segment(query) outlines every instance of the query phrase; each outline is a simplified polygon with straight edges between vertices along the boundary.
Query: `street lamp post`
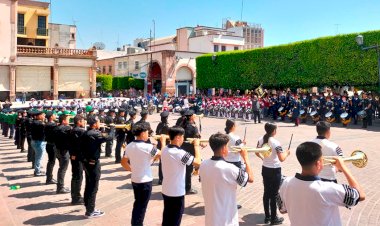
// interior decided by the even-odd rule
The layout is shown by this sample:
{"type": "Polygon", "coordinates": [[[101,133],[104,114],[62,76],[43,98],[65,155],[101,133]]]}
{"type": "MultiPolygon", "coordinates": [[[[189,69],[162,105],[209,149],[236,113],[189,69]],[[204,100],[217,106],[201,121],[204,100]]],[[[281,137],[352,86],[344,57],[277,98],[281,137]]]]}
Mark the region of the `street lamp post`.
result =
{"type": "Polygon", "coordinates": [[[359,46],[360,46],[362,50],[367,51],[365,50],[376,49],[378,61],[378,69],[379,87],[378,86],[379,90],[377,91],[380,91],[380,46],[378,44],[371,46],[365,47],[364,44],[364,37],[362,35],[358,35],[355,39],[355,40],[359,46]]]}

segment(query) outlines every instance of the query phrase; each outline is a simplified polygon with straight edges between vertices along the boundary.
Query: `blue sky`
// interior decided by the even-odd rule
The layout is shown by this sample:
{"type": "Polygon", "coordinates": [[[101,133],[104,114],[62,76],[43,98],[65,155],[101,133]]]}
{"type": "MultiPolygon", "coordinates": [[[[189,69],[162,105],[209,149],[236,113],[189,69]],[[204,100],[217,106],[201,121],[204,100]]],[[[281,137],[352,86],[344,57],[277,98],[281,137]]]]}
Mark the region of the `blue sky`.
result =
{"type": "MultiPolygon", "coordinates": [[[[77,48],[88,48],[95,42],[104,42],[107,50],[115,50],[118,42],[120,45],[132,43],[135,38],[144,37],[149,37],[149,32],[153,27],[153,20],[155,20],[156,38],[174,34],[179,27],[200,25],[221,27],[223,18],[229,18],[233,20],[240,20],[242,0],[52,0],[52,23],[76,24],[78,28],[77,41],[77,48]]],[[[265,30],[264,46],[271,46],[332,35],[367,31],[380,29],[380,0],[243,0],[243,10],[242,19],[251,23],[260,23],[265,30]]]]}

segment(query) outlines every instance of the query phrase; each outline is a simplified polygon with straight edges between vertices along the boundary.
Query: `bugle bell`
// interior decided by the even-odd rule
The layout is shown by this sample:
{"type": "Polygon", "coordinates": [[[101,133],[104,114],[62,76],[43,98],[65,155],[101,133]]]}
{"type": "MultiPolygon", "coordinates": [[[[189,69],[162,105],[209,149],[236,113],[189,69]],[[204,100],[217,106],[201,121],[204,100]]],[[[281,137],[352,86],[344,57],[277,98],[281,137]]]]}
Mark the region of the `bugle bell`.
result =
{"type": "MultiPolygon", "coordinates": [[[[199,138],[187,138],[186,141],[188,143],[193,143],[194,141],[195,140],[199,138]]],[[[207,139],[199,139],[199,142],[202,143],[207,143],[210,141],[207,139]]]]}
{"type": "MultiPolygon", "coordinates": [[[[359,150],[354,150],[356,151],[353,151],[350,157],[345,157],[341,159],[345,162],[352,162],[353,165],[359,168],[363,168],[367,165],[368,161],[368,157],[367,156],[363,151],[359,150]]],[[[331,156],[323,156],[323,159],[324,165],[328,165],[335,164],[336,160],[331,156]]]]}
{"type": "Polygon", "coordinates": [[[169,135],[163,134],[157,134],[159,135],[155,135],[151,137],[156,140],[160,140],[161,138],[161,136],[164,136],[166,139],[170,139],[169,135]]]}
{"type": "Polygon", "coordinates": [[[264,144],[261,148],[254,147],[242,146],[231,146],[231,148],[233,151],[234,152],[239,152],[243,149],[247,150],[249,152],[259,153],[263,155],[264,158],[266,158],[270,156],[272,152],[271,148],[268,144],[264,144]]]}

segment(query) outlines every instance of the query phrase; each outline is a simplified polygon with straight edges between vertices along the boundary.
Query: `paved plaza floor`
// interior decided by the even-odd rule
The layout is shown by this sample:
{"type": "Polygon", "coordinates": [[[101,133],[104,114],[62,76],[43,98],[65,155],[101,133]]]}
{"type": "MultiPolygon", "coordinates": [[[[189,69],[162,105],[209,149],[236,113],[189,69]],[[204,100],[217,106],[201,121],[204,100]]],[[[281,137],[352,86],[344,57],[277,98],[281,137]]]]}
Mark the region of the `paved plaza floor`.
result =
{"type": "MultiPolygon", "coordinates": [[[[26,161],[26,154],[17,150],[10,139],[0,136],[0,207],[0,226],[23,225],[130,225],[131,212],[134,200],[130,177],[130,173],[123,170],[120,164],[114,164],[115,158],[101,158],[102,172],[96,203],[96,208],[106,212],[105,216],[95,219],[85,219],[84,214],[85,210],[84,206],[71,206],[70,194],[63,194],[57,195],[55,185],[45,185],[45,177],[33,177],[33,171],[30,163],[26,161]],[[16,190],[10,190],[11,185],[18,185],[22,188],[16,190]]],[[[377,120],[374,126],[365,131],[358,126],[350,126],[346,129],[339,126],[332,128],[332,140],[340,145],[345,155],[349,155],[353,151],[357,149],[363,150],[368,156],[369,160],[367,167],[360,169],[348,164],[354,175],[362,185],[367,195],[367,199],[351,209],[340,208],[341,216],[344,225],[380,225],[380,147],[380,124],[377,120]]],[[[261,160],[254,155],[250,153],[250,161],[253,167],[254,175],[254,183],[248,185],[244,188],[238,190],[238,203],[243,206],[239,211],[240,225],[263,225],[264,217],[262,203],[263,187],[261,173],[261,160]]],[[[283,175],[292,176],[300,170],[295,154],[295,149],[300,143],[313,139],[316,135],[315,126],[303,124],[296,128],[290,123],[278,122],[278,129],[276,137],[281,143],[284,149],[288,147],[291,134],[293,134],[293,141],[291,147],[291,155],[282,165],[283,175]]],[[[194,188],[198,190],[200,194],[187,196],[185,200],[186,204],[182,225],[192,225],[200,226],[204,225],[204,204],[198,177],[193,177],[194,188]]],[[[145,219],[145,225],[160,225],[162,218],[163,203],[161,193],[161,186],[157,185],[157,175],[158,167],[154,164],[153,169],[155,179],[152,193],[145,219]]],[[[255,146],[258,138],[264,134],[264,122],[260,124],[239,121],[237,133],[242,137],[247,126],[247,145],[255,146]]],[[[225,119],[202,118],[202,137],[207,138],[212,134],[218,131],[224,131],[225,119]]],[[[159,121],[159,114],[154,114],[148,118],[154,130],[159,121]]],[[[211,158],[212,154],[210,147],[206,147],[201,151],[203,159],[211,158]]],[[[65,179],[66,186],[70,188],[71,172],[71,166],[69,166],[65,179]]],[[[170,125],[174,125],[178,115],[170,115],[170,125]]],[[[346,179],[339,174],[338,179],[339,183],[346,183],[346,179]]],[[[290,225],[287,215],[283,215],[285,220],[283,225],[290,225]]],[[[55,179],[58,166],[57,161],[54,171],[55,179]]],[[[45,154],[43,165],[45,169],[47,158],[45,154]]]]}

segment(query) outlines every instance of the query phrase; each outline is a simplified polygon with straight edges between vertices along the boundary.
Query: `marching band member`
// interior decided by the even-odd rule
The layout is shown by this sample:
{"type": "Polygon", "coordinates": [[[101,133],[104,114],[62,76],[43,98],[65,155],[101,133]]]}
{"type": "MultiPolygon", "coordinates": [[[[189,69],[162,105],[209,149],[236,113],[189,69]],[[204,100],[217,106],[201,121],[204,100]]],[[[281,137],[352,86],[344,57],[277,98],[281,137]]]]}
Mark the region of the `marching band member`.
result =
{"type": "Polygon", "coordinates": [[[114,136],[114,129],[111,125],[111,128],[109,134],[102,134],[99,130],[100,126],[100,122],[98,116],[91,116],[88,120],[89,129],[83,136],[83,148],[82,152],[86,178],[86,182],[84,194],[84,201],[86,209],[85,217],[91,218],[103,216],[105,214],[103,211],[97,210],[95,208],[96,195],[98,190],[101,173],[101,169],[99,160],[100,156],[101,148],[101,144],[109,140],[113,140],[114,136]]]}
{"type": "Polygon", "coordinates": [[[354,206],[360,201],[365,200],[365,194],[360,185],[353,176],[340,157],[335,157],[336,163],[335,165],[338,170],[342,171],[346,178],[349,185],[345,185],[326,182],[321,181],[318,176],[323,168],[322,151],[320,146],[313,142],[305,142],[297,147],[296,154],[298,160],[302,168],[302,172],[297,174],[293,177],[286,178],[282,184],[280,190],[281,205],[280,210],[283,213],[288,213],[290,220],[292,226],[302,226],[306,225],[310,226],[331,225],[337,226],[342,225],[338,207],[343,206],[348,208],[354,206]]]}
{"type": "MultiPolygon", "coordinates": [[[[320,145],[321,146],[322,154],[325,156],[343,156],[343,152],[341,148],[336,144],[328,140],[331,136],[331,128],[330,130],[331,124],[325,121],[321,121],[316,124],[317,135],[318,134],[317,138],[311,141],[320,145]]],[[[318,176],[320,177],[322,181],[328,181],[337,183],[336,176],[336,170],[334,166],[332,165],[328,165],[323,168],[318,176]]]]}
{"type": "Polygon", "coordinates": [[[360,104],[360,100],[358,96],[358,93],[356,92],[355,91],[354,96],[352,99],[352,113],[351,111],[352,115],[351,116],[354,120],[354,125],[357,125],[358,117],[357,113],[361,110],[359,104],[360,104]]]}
{"type": "Polygon", "coordinates": [[[231,146],[242,146],[246,144],[246,141],[244,140],[242,141],[239,136],[235,134],[236,129],[236,125],[235,122],[227,118],[226,123],[225,131],[228,136],[229,140],[229,144],[227,156],[226,154],[225,158],[226,162],[230,163],[234,165],[240,169],[242,168],[241,159],[241,153],[233,152],[231,146]]]}
{"type": "MultiPolygon", "coordinates": [[[[157,125],[156,132],[157,135],[164,134],[166,134],[167,136],[169,129],[169,125],[168,120],[169,112],[167,111],[162,111],[164,112],[160,113],[161,118],[161,122],[157,125]]],[[[159,179],[158,184],[161,185],[162,183],[163,178],[162,171],[162,164],[160,159],[159,164],[158,170],[159,174],[159,179]]],[[[165,145],[162,145],[161,141],[158,141],[157,148],[161,150],[165,145]]]]}
{"type": "MultiPolygon", "coordinates": [[[[184,128],[185,132],[185,139],[190,138],[201,138],[201,136],[195,123],[195,118],[194,113],[192,110],[188,110],[185,114],[186,118],[182,126],[184,128]]],[[[187,165],[186,170],[186,183],[185,181],[186,187],[185,185],[187,195],[193,194],[197,194],[197,191],[194,189],[192,189],[192,185],[191,178],[193,170],[193,165],[187,165]]],[[[195,146],[189,143],[183,143],[181,147],[183,149],[188,152],[192,155],[195,155],[195,146]]]]}
{"type": "MultiPolygon", "coordinates": [[[[107,125],[108,126],[111,124],[115,123],[116,118],[115,115],[115,109],[109,109],[108,114],[105,119],[105,122],[107,125]]],[[[106,141],[105,150],[105,156],[107,157],[111,157],[112,155],[113,139],[109,139],[106,141]]],[[[111,129],[105,128],[106,133],[109,133],[111,129]]]]}
{"type": "Polygon", "coordinates": [[[45,127],[45,114],[41,111],[36,111],[34,112],[35,118],[31,125],[31,145],[33,146],[34,154],[34,176],[45,176],[45,174],[41,169],[41,162],[43,158],[43,156],[46,151],[46,145],[44,129],[45,127]]]}
{"type": "Polygon", "coordinates": [[[294,120],[295,126],[299,126],[300,121],[299,117],[300,115],[301,103],[298,98],[298,95],[296,94],[295,93],[294,98],[292,101],[292,119],[294,120]]]}
{"type": "Polygon", "coordinates": [[[131,126],[131,128],[128,132],[127,130],[126,137],[126,143],[128,144],[134,140],[135,140],[135,138],[132,132],[133,126],[135,124],[134,121],[136,118],[136,112],[132,110],[132,111],[129,112],[129,114],[130,118],[128,119],[126,123],[127,125],[130,124],[131,126]]]}
{"type": "Polygon", "coordinates": [[[232,164],[228,164],[224,159],[230,154],[228,145],[231,143],[230,134],[228,136],[220,133],[212,135],[209,139],[209,144],[214,153],[211,159],[203,161],[200,166],[200,172],[202,191],[205,204],[205,225],[211,226],[232,225],[238,225],[239,223],[237,210],[235,207],[237,203],[236,198],[236,193],[237,185],[244,187],[248,182],[253,183],[253,174],[251,169],[247,151],[243,149],[239,154],[242,158],[246,166],[246,172],[232,164]]]}
{"type": "MultiPolygon", "coordinates": [[[[120,163],[121,161],[121,149],[123,144],[124,144],[126,136],[126,132],[125,129],[116,129],[116,140],[115,157],[115,163],[120,163]]],[[[118,113],[118,117],[115,119],[115,123],[118,124],[125,124],[125,109],[123,108],[119,108],[118,113]]]]}
{"type": "Polygon", "coordinates": [[[264,129],[265,127],[266,134],[258,140],[257,148],[261,148],[265,144],[269,145],[272,151],[271,155],[265,159],[259,152],[255,154],[263,160],[262,172],[264,187],[263,203],[265,214],[265,224],[271,223],[271,225],[275,225],[282,224],[284,218],[277,216],[277,212],[276,199],[280,185],[281,181],[281,167],[280,162],[283,162],[290,154],[290,150],[284,151],[281,146],[279,141],[277,141],[274,137],[277,131],[277,125],[270,123],[266,123],[264,129]]]}
{"type": "Polygon", "coordinates": [[[180,148],[184,141],[185,130],[177,126],[169,128],[170,144],[163,148],[161,157],[163,174],[162,193],[164,201],[163,219],[162,224],[164,226],[179,226],[181,223],[182,215],[184,210],[185,194],[185,186],[186,166],[192,165],[198,168],[202,160],[199,153],[199,140],[195,139],[193,143],[194,147],[194,155],[180,148]]]}
{"type": "Polygon", "coordinates": [[[56,158],[55,145],[54,143],[55,139],[54,130],[57,126],[57,123],[55,122],[56,118],[56,115],[51,112],[46,112],[46,117],[48,121],[44,129],[45,135],[45,141],[47,142],[46,147],[46,151],[48,155],[48,160],[46,168],[46,184],[56,184],[57,182],[53,177],[52,172],[53,174],[53,169],[55,164],[56,158]]]}
{"type": "MultiPolygon", "coordinates": [[[[151,168],[151,161],[160,157],[161,153],[154,145],[145,142],[149,139],[149,125],[146,123],[137,123],[133,128],[133,132],[136,138],[133,142],[129,143],[125,149],[124,156],[122,160],[122,164],[123,168],[132,173],[131,178],[135,199],[132,212],[131,225],[134,226],[143,225],[144,220],[147,207],[152,191],[152,184],[153,178],[151,168]]],[[[161,136],[160,142],[165,147],[166,138],[161,136]]]]}

